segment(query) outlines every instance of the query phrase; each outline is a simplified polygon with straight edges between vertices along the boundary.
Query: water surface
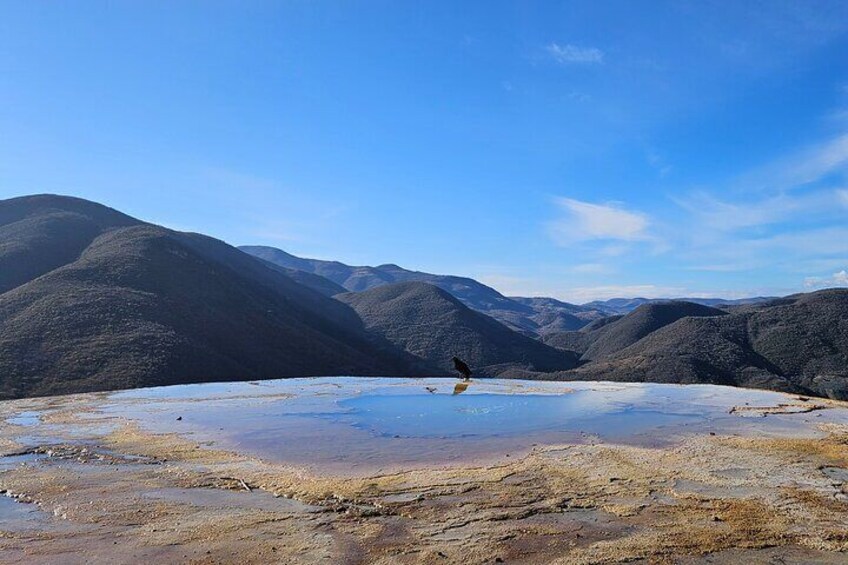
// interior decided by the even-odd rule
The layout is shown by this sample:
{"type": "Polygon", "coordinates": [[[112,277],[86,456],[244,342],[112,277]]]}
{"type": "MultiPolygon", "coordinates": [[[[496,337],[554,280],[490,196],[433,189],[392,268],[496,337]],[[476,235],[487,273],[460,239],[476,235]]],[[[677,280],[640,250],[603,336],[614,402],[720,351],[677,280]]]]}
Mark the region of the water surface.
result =
{"type": "Polygon", "coordinates": [[[565,443],[610,442],[649,446],[666,445],[692,434],[783,435],[819,435],[816,425],[826,421],[848,422],[848,410],[838,409],[802,414],[758,415],[730,413],[734,406],[774,406],[798,401],[796,397],[773,392],[704,385],[671,385],[634,383],[552,382],[497,380],[472,381],[465,392],[454,395],[454,379],[388,379],[340,377],[336,378],[294,379],[248,383],[219,383],[143,389],[111,394],[101,412],[135,420],[145,429],[158,433],[177,433],[203,446],[229,449],[267,460],[335,470],[387,470],[402,466],[439,465],[520,455],[537,446],[565,443]]]}

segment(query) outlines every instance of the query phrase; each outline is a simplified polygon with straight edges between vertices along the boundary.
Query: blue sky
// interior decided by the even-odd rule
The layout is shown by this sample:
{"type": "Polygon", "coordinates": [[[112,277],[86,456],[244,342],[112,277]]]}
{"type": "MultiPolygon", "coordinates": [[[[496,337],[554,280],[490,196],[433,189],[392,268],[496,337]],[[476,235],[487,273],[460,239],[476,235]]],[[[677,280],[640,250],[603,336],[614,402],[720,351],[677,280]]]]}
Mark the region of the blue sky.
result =
{"type": "Polygon", "coordinates": [[[0,198],[45,191],[82,196],[171,227],[208,233],[234,244],[268,244],[302,255],[362,264],[397,263],[408,268],[473,276],[509,294],[548,295],[578,302],[615,296],[738,296],[787,293],[848,283],[848,3],[804,1],[550,2],[205,1],[43,2],[5,0],[0,3],[0,198]]]}

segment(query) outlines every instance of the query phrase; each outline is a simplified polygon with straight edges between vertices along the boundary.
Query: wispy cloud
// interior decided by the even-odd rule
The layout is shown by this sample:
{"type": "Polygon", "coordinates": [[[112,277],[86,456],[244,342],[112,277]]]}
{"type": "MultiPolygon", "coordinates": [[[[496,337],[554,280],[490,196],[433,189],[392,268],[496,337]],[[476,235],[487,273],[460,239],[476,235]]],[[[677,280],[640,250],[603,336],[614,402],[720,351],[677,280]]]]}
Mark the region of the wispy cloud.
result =
{"type": "Polygon", "coordinates": [[[756,237],[747,237],[736,234],[721,235],[699,246],[689,246],[684,249],[687,258],[691,263],[688,269],[708,271],[752,271],[762,269],[777,269],[785,271],[796,271],[798,265],[803,262],[818,261],[848,257],[848,228],[837,226],[802,230],[790,230],[778,233],[756,237]]]}
{"type": "Polygon", "coordinates": [[[682,287],[653,285],[651,284],[583,286],[564,288],[560,285],[555,283],[544,283],[534,278],[491,273],[475,275],[476,279],[496,289],[506,296],[540,296],[551,297],[573,303],[579,304],[595,300],[603,300],[611,298],[632,297],[658,298],[692,296],[713,297],[700,294],[682,287]]]}
{"type": "MultiPolygon", "coordinates": [[[[845,226],[845,212],[848,207],[848,189],[844,188],[848,179],[848,134],[841,134],[782,158],[739,177],[717,189],[726,196],[716,197],[713,191],[704,190],[673,200],[686,212],[677,231],[685,236],[680,245],[690,269],[706,271],[752,271],[764,269],[797,273],[799,266],[818,261],[840,259],[848,255],[848,230],[845,226]]],[[[827,279],[826,275],[813,272],[818,278],[827,279]]]]}
{"type": "Polygon", "coordinates": [[[603,64],[605,56],[603,51],[594,47],[583,47],[570,44],[561,45],[555,42],[553,42],[546,47],[546,51],[558,62],[562,64],[603,64]]]}
{"type": "Polygon", "coordinates": [[[646,152],[646,159],[649,165],[657,171],[658,175],[662,178],[666,177],[672,170],[672,166],[668,164],[662,155],[653,149],[648,149],[646,152]]]}
{"type": "Polygon", "coordinates": [[[560,197],[553,200],[563,215],[558,219],[548,225],[549,233],[554,242],[562,246],[568,246],[575,243],[595,240],[602,241],[618,241],[633,242],[655,240],[648,231],[650,222],[647,216],[640,212],[628,210],[615,203],[597,204],[564,197],[560,197]]]}
{"type": "Polygon", "coordinates": [[[573,90],[566,95],[568,100],[573,101],[580,103],[586,103],[592,101],[592,96],[584,92],[573,90]]]}
{"type": "Polygon", "coordinates": [[[200,171],[199,178],[206,185],[216,189],[216,194],[227,195],[227,208],[238,221],[237,243],[283,245],[290,248],[297,244],[292,250],[297,253],[315,256],[337,236],[339,227],[345,224],[340,220],[349,210],[352,205],[313,195],[309,191],[296,189],[277,178],[220,167],[208,167],[200,171]]]}
{"type": "Polygon", "coordinates": [[[673,299],[688,298],[712,298],[735,299],[759,296],[786,295],[796,290],[788,288],[765,288],[753,287],[748,289],[736,290],[718,289],[714,291],[707,292],[696,290],[682,286],[670,286],[647,284],[619,285],[611,285],[567,288],[554,292],[548,293],[548,295],[563,301],[580,304],[597,300],[605,300],[613,298],[669,298],[673,299]]]}
{"type": "Polygon", "coordinates": [[[738,188],[744,190],[780,191],[795,190],[805,187],[836,174],[848,172],[848,133],[844,133],[830,139],[807,147],[795,153],[788,155],[739,177],[734,184],[738,188]]]}
{"type": "Polygon", "coordinates": [[[685,296],[689,294],[685,288],[681,287],[664,286],[646,284],[642,285],[612,285],[568,288],[561,290],[555,298],[575,303],[583,303],[595,300],[604,300],[614,298],[628,297],[633,298],[637,297],[648,298],[672,298],[685,296]]]}
{"type": "Polygon", "coordinates": [[[812,148],[802,155],[797,162],[789,164],[794,170],[794,180],[800,184],[816,181],[835,171],[848,169],[848,134],[844,134],[820,146],[812,148]]]}
{"type": "MultiPolygon", "coordinates": [[[[690,213],[705,227],[726,232],[755,227],[771,225],[790,220],[796,220],[800,217],[805,217],[832,210],[834,205],[838,205],[842,197],[839,191],[824,190],[798,196],[787,193],[781,193],[763,198],[749,199],[734,201],[719,199],[706,192],[697,192],[687,197],[673,199],[679,205],[690,213]]],[[[848,204],[848,193],[844,196],[848,204]]]]}

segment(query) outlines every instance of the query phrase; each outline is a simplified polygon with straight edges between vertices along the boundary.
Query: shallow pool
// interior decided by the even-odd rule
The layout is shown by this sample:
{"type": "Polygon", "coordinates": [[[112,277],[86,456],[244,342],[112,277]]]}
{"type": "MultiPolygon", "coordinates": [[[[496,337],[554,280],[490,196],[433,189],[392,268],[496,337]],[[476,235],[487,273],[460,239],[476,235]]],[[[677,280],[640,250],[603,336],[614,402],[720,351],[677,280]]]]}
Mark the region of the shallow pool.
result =
{"type": "Polygon", "coordinates": [[[772,392],[705,385],[680,385],[586,382],[549,382],[498,380],[471,381],[466,390],[456,391],[457,381],[446,379],[401,379],[340,377],[179,386],[136,390],[112,394],[98,412],[133,420],[147,430],[160,433],[177,433],[201,446],[228,449],[267,460],[327,469],[331,471],[388,469],[413,465],[437,465],[522,455],[535,447],[568,443],[611,442],[650,446],[668,444],[695,433],[750,435],[816,435],[818,424],[829,421],[848,422],[848,409],[833,409],[807,413],[763,415],[759,412],[731,413],[732,407],[765,407],[798,402],[797,397],[772,392]]]}

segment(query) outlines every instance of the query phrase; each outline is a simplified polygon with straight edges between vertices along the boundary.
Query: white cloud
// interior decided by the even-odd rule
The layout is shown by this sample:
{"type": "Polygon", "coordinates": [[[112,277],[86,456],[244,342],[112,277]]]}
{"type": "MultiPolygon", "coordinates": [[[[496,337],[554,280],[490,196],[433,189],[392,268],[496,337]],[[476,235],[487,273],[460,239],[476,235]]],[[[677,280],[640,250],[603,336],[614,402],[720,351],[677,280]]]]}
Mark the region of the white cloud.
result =
{"type": "Polygon", "coordinates": [[[848,286],[848,271],[844,270],[832,274],[830,277],[807,277],[804,281],[804,286],[808,289],[814,289],[832,287],[844,287],[848,286]]]}
{"type": "Polygon", "coordinates": [[[560,197],[554,200],[565,216],[549,224],[549,233],[554,242],[562,246],[568,246],[577,242],[597,240],[635,242],[656,240],[648,232],[650,222],[647,216],[639,212],[627,210],[615,204],[597,204],[569,198],[560,197]]]}
{"type": "Polygon", "coordinates": [[[600,64],[604,62],[604,53],[600,49],[592,47],[581,47],[570,44],[560,45],[554,42],[546,47],[546,51],[558,62],[562,64],[600,64]]]}

